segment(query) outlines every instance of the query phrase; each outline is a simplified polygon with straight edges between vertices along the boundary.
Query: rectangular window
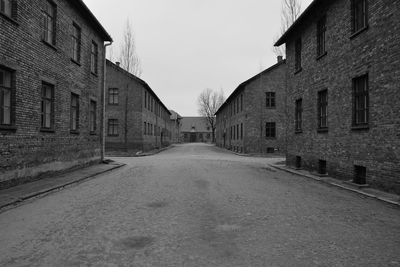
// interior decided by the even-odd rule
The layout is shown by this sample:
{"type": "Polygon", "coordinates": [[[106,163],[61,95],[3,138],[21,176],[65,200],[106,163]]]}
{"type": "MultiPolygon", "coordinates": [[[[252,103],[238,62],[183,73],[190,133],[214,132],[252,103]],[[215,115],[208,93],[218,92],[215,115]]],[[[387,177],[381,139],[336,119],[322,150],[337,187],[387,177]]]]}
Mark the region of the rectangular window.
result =
{"type": "Polygon", "coordinates": [[[297,132],[301,132],[302,130],[302,111],[303,113],[302,104],[302,99],[297,99],[295,103],[295,131],[297,132]]]}
{"type": "Polygon", "coordinates": [[[275,108],[276,106],[276,100],[275,102],[276,93],[274,92],[266,92],[266,107],[269,108],[275,108]]]}
{"type": "Polygon", "coordinates": [[[71,37],[72,39],[72,58],[74,61],[79,63],[80,62],[81,54],[81,29],[77,24],[73,23],[73,29],[71,37]]]}
{"type": "Polygon", "coordinates": [[[328,92],[327,90],[323,90],[323,91],[318,92],[318,128],[323,129],[328,127],[327,116],[328,118],[328,92]]]}
{"type": "Polygon", "coordinates": [[[144,122],[144,127],[143,132],[144,130],[144,135],[147,135],[147,124],[148,123],[144,122]]]}
{"type": "Polygon", "coordinates": [[[41,128],[45,130],[50,130],[54,128],[54,86],[46,83],[42,83],[41,98],[41,128]]]}
{"type": "Polygon", "coordinates": [[[119,134],[118,130],[119,126],[119,124],[118,119],[109,119],[108,122],[108,135],[111,136],[118,136],[119,134]]]}
{"type": "Polygon", "coordinates": [[[243,93],[240,98],[241,98],[241,111],[243,111],[243,93]]]}
{"type": "Polygon", "coordinates": [[[267,122],[266,125],[266,138],[275,138],[276,136],[276,123],[274,122],[267,122]]]}
{"type": "Polygon", "coordinates": [[[147,91],[145,91],[144,98],[144,107],[147,108],[147,91]]]}
{"type": "Polygon", "coordinates": [[[352,32],[355,33],[360,32],[358,31],[362,30],[367,27],[367,1],[365,0],[352,0],[352,32]]]}
{"type": "Polygon", "coordinates": [[[243,123],[241,123],[241,127],[240,130],[241,128],[240,132],[241,134],[240,135],[240,139],[243,140],[243,123]]]}
{"type": "Polygon", "coordinates": [[[79,96],[75,94],[71,93],[70,113],[70,130],[74,132],[78,131],[79,125],[79,96]]]}
{"type": "Polygon", "coordinates": [[[327,164],[326,160],[319,160],[319,166],[318,170],[319,174],[325,175],[327,172],[327,164]]]}
{"type": "Polygon", "coordinates": [[[367,183],[366,178],[367,172],[366,167],[362,166],[354,165],[354,175],[353,182],[357,184],[364,185],[367,183]]]}
{"type": "Polygon", "coordinates": [[[12,77],[13,73],[4,69],[0,68],[0,125],[5,126],[10,126],[13,124],[12,115],[12,77]]]}
{"type": "Polygon", "coordinates": [[[239,141],[240,136],[239,133],[239,125],[240,124],[236,125],[236,136],[239,141]]]}
{"type": "Polygon", "coordinates": [[[301,56],[302,52],[302,43],[301,38],[300,38],[296,40],[295,45],[295,70],[296,72],[301,70],[302,66],[302,60],[301,56]]]}
{"type": "Polygon", "coordinates": [[[369,121],[369,104],[368,75],[364,75],[353,79],[353,125],[356,126],[364,125],[368,125],[369,121]]]}
{"type": "Polygon", "coordinates": [[[93,41],[92,40],[91,51],[91,72],[95,74],[98,74],[98,45],[93,41]]]}
{"type": "Polygon", "coordinates": [[[237,113],[239,113],[240,109],[240,100],[238,96],[237,101],[237,113]]]}
{"type": "Polygon", "coordinates": [[[12,13],[12,0],[0,0],[0,12],[10,17],[11,17],[12,13]]]}
{"type": "Polygon", "coordinates": [[[90,103],[90,133],[93,134],[96,132],[97,128],[97,105],[96,101],[91,100],[90,103]]]}
{"type": "Polygon", "coordinates": [[[108,92],[109,98],[108,104],[109,103],[111,105],[118,105],[119,103],[119,92],[118,88],[109,88],[108,92]]]}
{"type": "Polygon", "coordinates": [[[325,54],[326,52],[326,16],[325,16],[319,20],[317,24],[317,56],[319,57],[325,54]]]}
{"type": "Polygon", "coordinates": [[[55,45],[56,43],[56,33],[55,35],[56,29],[56,6],[53,2],[49,1],[46,1],[45,6],[45,7],[42,11],[42,39],[46,42],[50,44],[55,45]]]}

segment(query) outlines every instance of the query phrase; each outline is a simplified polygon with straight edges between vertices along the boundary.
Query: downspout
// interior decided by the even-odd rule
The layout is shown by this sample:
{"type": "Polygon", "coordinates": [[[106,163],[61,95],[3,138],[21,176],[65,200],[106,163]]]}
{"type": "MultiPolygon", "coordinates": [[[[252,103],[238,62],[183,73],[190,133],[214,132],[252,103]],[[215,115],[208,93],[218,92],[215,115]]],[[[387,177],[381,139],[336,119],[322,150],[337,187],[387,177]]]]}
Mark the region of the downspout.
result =
{"type": "Polygon", "coordinates": [[[101,162],[103,162],[105,158],[105,132],[106,134],[105,125],[105,121],[106,115],[105,117],[106,107],[106,59],[106,52],[107,46],[113,45],[111,40],[109,43],[105,43],[104,48],[104,62],[103,79],[102,98],[102,110],[101,129],[101,162]]]}

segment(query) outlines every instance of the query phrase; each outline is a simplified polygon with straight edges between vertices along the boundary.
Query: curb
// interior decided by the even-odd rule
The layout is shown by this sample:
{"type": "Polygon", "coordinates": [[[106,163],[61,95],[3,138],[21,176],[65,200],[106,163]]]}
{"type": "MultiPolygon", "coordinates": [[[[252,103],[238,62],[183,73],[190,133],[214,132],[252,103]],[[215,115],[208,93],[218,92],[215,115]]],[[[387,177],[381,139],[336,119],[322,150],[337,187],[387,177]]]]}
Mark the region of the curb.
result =
{"type": "Polygon", "coordinates": [[[270,156],[267,154],[250,154],[240,153],[230,150],[229,149],[220,147],[215,145],[215,147],[219,148],[220,150],[228,152],[232,154],[234,154],[238,156],[245,157],[265,158],[283,158],[286,156],[282,155],[279,155],[271,153],[270,156]]]}
{"type": "Polygon", "coordinates": [[[290,169],[286,167],[282,167],[277,165],[270,164],[268,165],[272,167],[286,172],[304,177],[326,184],[328,184],[339,188],[359,194],[373,199],[377,199],[378,200],[395,206],[400,207],[400,201],[394,201],[385,197],[382,197],[374,194],[368,193],[358,189],[353,188],[349,186],[334,182],[309,174],[304,174],[290,169]]]}
{"type": "Polygon", "coordinates": [[[173,145],[170,145],[170,146],[162,148],[154,152],[144,153],[138,155],[132,156],[135,157],[143,157],[155,155],[160,153],[173,147],[173,145]]]}
{"type": "Polygon", "coordinates": [[[62,184],[33,193],[23,196],[13,201],[11,201],[7,203],[0,206],[0,212],[2,212],[2,209],[19,204],[27,200],[43,195],[48,194],[54,191],[57,191],[71,185],[82,182],[98,175],[106,173],[112,171],[121,167],[125,166],[127,164],[118,163],[118,165],[114,164],[115,166],[111,168],[104,171],[99,171],[70,182],[62,184]]]}

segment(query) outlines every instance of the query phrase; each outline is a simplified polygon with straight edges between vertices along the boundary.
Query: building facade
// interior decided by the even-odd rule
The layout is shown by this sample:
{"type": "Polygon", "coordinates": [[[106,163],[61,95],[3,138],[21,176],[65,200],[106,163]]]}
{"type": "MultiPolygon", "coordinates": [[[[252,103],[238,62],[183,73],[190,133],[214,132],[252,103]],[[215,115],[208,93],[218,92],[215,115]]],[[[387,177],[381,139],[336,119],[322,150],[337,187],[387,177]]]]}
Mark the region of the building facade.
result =
{"type": "Polygon", "coordinates": [[[105,50],[104,42],[113,40],[82,1],[50,0],[2,0],[0,8],[0,182],[0,187],[8,187],[20,182],[33,179],[43,173],[61,170],[100,161],[101,155],[101,134],[102,100],[105,50]]]}
{"type": "Polygon", "coordinates": [[[219,109],[216,114],[216,141],[218,146],[242,153],[267,153],[284,152],[286,148],[286,61],[279,57],[276,64],[262,72],[239,85],[219,109]]]}
{"type": "Polygon", "coordinates": [[[171,144],[171,133],[172,123],[170,119],[171,113],[165,106],[146,82],[121,68],[120,66],[107,60],[106,65],[106,95],[106,116],[105,120],[106,124],[106,150],[110,151],[117,150],[128,150],[147,151],[167,146],[171,144]]]}
{"type": "Polygon", "coordinates": [[[288,68],[288,84],[287,113],[289,117],[287,164],[299,168],[313,170],[362,185],[366,184],[400,194],[400,96],[399,92],[400,76],[400,6],[398,1],[386,0],[340,0],[330,1],[316,0],[309,7],[278,41],[276,45],[286,44],[288,68]]]}
{"type": "Polygon", "coordinates": [[[181,137],[181,132],[182,122],[181,124],[182,117],[176,112],[172,110],[170,110],[170,111],[172,115],[170,116],[171,124],[171,142],[173,143],[177,143],[181,142],[180,135],[181,137]]]}
{"type": "Polygon", "coordinates": [[[211,128],[208,124],[206,117],[183,117],[181,123],[181,142],[188,143],[202,142],[203,143],[212,143],[212,132],[211,128]]]}

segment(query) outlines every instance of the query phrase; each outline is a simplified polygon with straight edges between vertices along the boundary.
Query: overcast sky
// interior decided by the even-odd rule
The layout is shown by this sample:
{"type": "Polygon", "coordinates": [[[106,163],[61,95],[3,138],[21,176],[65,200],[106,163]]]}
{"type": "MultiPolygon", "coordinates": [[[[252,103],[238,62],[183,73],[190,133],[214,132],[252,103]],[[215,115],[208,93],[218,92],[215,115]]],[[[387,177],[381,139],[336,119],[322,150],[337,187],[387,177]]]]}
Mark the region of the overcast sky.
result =
{"type": "MultiPolygon", "coordinates": [[[[142,62],[143,72],[141,78],[147,82],[167,107],[176,111],[183,116],[198,116],[197,97],[206,87],[217,90],[222,88],[227,98],[240,83],[276,63],[276,57],[272,50],[273,41],[280,29],[280,18],[281,0],[117,0],[111,1],[83,0],[114,39],[113,52],[116,61],[120,49],[124,26],[128,17],[132,23],[137,45],[137,52],[142,62]]],[[[306,8],[312,0],[302,0],[302,10],[306,8]]]]}

